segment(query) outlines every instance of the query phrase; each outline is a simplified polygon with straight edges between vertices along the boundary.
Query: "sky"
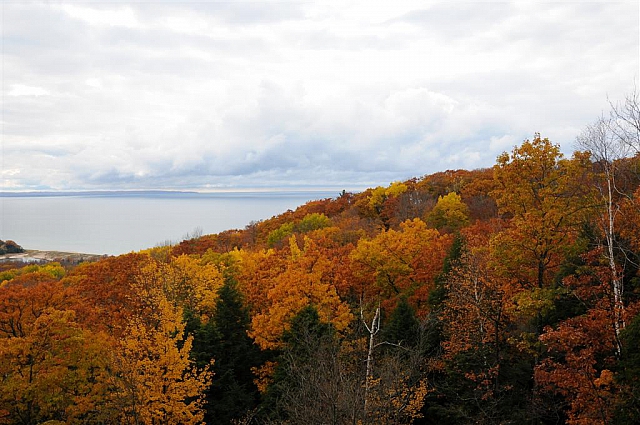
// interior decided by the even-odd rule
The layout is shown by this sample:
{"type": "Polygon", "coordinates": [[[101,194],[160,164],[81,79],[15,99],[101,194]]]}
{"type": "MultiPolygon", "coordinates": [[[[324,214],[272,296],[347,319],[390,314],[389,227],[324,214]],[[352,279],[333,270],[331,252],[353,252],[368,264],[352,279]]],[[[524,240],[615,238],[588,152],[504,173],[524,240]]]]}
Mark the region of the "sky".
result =
{"type": "Polygon", "coordinates": [[[572,154],[576,135],[637,86],[640,72],[640,14],[638,1],[503,2],[355,1],[254,1],[55,1],[3,0],[2,5],[1,191],[61,190],[122,190],[135,189],[208,190],[322,188],[355,190],[451,169],[473,169],[493,166],[497,156],[539,133],[572,154]]]}

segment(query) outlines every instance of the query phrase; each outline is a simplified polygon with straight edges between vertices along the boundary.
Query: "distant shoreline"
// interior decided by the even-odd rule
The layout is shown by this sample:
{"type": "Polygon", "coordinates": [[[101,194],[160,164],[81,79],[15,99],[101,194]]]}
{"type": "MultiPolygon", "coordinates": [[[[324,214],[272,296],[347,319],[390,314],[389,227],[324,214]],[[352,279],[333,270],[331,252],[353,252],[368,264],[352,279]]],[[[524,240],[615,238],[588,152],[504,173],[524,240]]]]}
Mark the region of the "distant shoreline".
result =
{"type": "MultiPolygon", "coordinates": [[[[196,190],[110,190],[101,191],[99,190],[89,191],[0,191],[0,198],[5,197],[54,197],[77,196],[108,197],[162,196],[236,196],[259,195],[295,195],[309,193],[316,193],[333,197],[337,196],[341,193],[342,189],[326,188],[265,188],[261,189],[218,189],[196,190]]],[[[358,192],[365,189],[350,191],[351,192],[358,192]]]]}
{"type": "Polygon", "coordinates": [[[76,196],[130,196],[153,195],[169,195],[192,194],[199,193],[194,191],[169,191],[163,190],[153,191],[149,190],[145,191],[135,190],[130,191],[18,191],[14,192],[6,191],[0,191],[0,197],[43,197],[76,196]]]}
{"type": "Polygon", "coordinates": [[[91,254],[70,252],[53,251],[29,250],[25,250],[21,253],[11,253],[0,255],[0,262],[14,261],[27,262],[43,262],[62,261],[76,263],[87,261],[96,261],[102,258],[106,257],[106,255],[91,254]]]}

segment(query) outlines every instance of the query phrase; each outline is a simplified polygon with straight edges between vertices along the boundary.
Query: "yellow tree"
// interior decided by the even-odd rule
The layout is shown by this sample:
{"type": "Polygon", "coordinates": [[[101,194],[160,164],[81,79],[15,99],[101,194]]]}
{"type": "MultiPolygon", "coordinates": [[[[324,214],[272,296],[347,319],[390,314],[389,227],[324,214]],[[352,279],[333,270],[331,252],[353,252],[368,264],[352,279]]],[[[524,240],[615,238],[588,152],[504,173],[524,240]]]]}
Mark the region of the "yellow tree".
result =
{"type": "Polygon", "coordinates": [[[493,173],[498,187],[492,193],[503,216],[512,220],[510,228],[498,235],[493,243],[497,257],[506,268],[505,272],[519,277],[524,285],[542,288],[548,284],[551,272],[555,271],[563,256],[571,246],[586,209],[589,205],[585,203],[588,186],[584,184],[590,169],[589,155],[577,152],[571,160],[565,160],[558,146],[537,134],[532,141],[527,140],[519,147],[515,147],[511,154],[505,152],[499,157],[493,173]]]}
{"type": "Polygon", "coordinates": [[[411,296],[418,306],[428,298],[428,294],[433,288],[433,280],[442,269],[445,255],[451,240],[450,235],[441,235],[437,230],[428,228],[422,220],[417,218],[401,223],[399,232],[393,229],[381,232],[373,239],[361,239],[351,254],[351,264],[354,275],[362,284],[362,298],[381,297],[386,307],[392,307],[399,295],[411,296]]]}
{"type": "Polygon", "coordinates": [[[116,362],[120,376],[115,382],[121,405],[121,422],[137,424],[192,424],[201,423],[203,418],[203,396],[212,376],[208,367],[199,371],[189,357],[193,336],[185,336],[185,325],[182,320],[182,310],[173,305],[158,287],[145,288],[142,295],[153,303],[154,307],[153,311],[146,311],[144,316],[137,314],[133,316],[118,344],[116,362]]]}
{"type": "Polygon", "coordinates": [[[445,196],[439,196],[436,204],[427,216],[427,223],[433,227],[439,229],[443,228],[454,231],[466,226],[469,224],[469,210],[466,204],[462,201],[460,196],[454,192],[450,192],[445,196]]]}
{"type": "Polygon", "coordinates": [[[206,318],[212,314],[217,297],[217,293],[223,284],[223,277],[215,264],[202,264],[200,260],[186,255],[181,255],[174,258],[168,263],[154,263],[151,272],[159,277],[163,291],[173,303],[206,318]]]}
{"type": "Polygon", "coordinates": [[[23,332],[0,339],[0,423],[40,423],[51,420],[58,420],[70,423],[104,422],[111,419],[111,389],[109,385],[110,355],[108,340],[104,334],[98,334],[82,329],[75,321],[74,312],[45,308],[34,318],[33,316],[24,322],[23,332]]]}
{"type": "Polygon", "coordinates": [[[259,312],[267,309],[270,302],[267,295],[276,283],[278,276],[286,270],[287,259],[284,255],[284,251],[277,251],[273,249],[253,251],[245,250],[233,250],[230,254],[235,264],[235,271],[234,276],[237,280],[239,289],[243,294],[247,303],[251,317],[259,312]]]}
{"type": "Polygon", "coordinates": [[[353,319],[349,308],[338,296],[335,285],[331,278],[333,274],[331,261],[323,256],[322,252],[311,239],[305,237],[303,250],[298,247],[295,235],[289,239],[290,254],[284,270],[274,278],[272,282],[267,284],[268,289],[266,294],[267,302],[252,318],[252,328],[250,334],[259,346],[265,349],[278,347],[281,343],[280,338],[283,332],[289,329],[291,319],[307,305],[313,305],[317,310],[321,320],[326,323],[331,323],[339,331],[344,330],[353,319]]]}

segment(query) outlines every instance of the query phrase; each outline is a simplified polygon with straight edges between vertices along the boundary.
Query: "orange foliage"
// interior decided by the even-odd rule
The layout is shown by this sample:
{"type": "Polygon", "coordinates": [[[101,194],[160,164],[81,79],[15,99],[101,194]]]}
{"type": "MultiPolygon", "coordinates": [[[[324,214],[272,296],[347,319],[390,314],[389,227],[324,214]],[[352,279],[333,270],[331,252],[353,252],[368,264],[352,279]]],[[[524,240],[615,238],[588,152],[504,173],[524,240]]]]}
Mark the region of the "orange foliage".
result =
{"type": "Polygon", "coordinates": [[[43,273],[30,273],[16,277],[0,289],[0,338],[7,337],[23,337],[28,334],[33,323],[48,309],[64,309],[66,302],[64,298],[64,287],[59,281],[53,280],[50,276],[43,273]]]}
{"type": "Polygon", "coordinates": [[[279,274],[273,277],[272,283],[267,285],[266,298],[266,304],[252,317],[252,327],[250,334],[263,349],[279,347],[281,334],[289,328],[291,319],[303,308],[308,305],[313,305],[317,308],[320,319],[324,322],[331,322],[338,331],[344,330],[353,319],[349,307],[340,300],[332,279],[332,265],[329,259],[325,258],[312,240],[304,237],[304,246],[301,250],[297,244],[295,237],[291,237],[289,255],[286,261],[284,270],[279,274]]]}
{"type": "Polygon", "coordinates": [[[69,291],[72,297],[71,304],[72,309],[76,311],[78,319],[85,325],[92,329],[103,330],[116,335],[122,334],[129,320],[131,312],[139,310],[141,306],[141,300],[133,294],[132,284],[141,272],[142,268],[152,260],[148,256],[141,254],[127,254],[80,266],[71,273],[66,281],[70,284],[69,291]]]}
{"type": "Polygon", "coordinates": [[[433,280],[442,269],[444,258],[453,239],[448,235],[441,235],[437,230],[429,229],[423,221],[417,218],[402,223],[400,231],[390,230],[381,232],[374,238],[360,240],[357,247],[351,254],[351,263],[354,276],[357,280],[354,283],[363,300],[377,302],[381,300],[385,308],[393,308],[399,296],[408,295],[417,306],[420,314],[426,313],[426,301],[433,286],[433,280]]]}
{"type": "Polygon", "coordinates": [[[535,369],[535,378],[542,391],[556,392],[566,398],[569,404],[569,424],[606,424],[611,422],[613,412],[616,388],[612,372],[606,368],[602,368],[602,364],[612,367],[615,342],[613,336],[610,313],[600,309],[593,309],[586,315],[569,319],[559,325],[557,329],[547,328],[540,338],[547,346],[552,356],[544,359],[535,369]],[[604,355],[604,363],[597,360],[604,355]]]}

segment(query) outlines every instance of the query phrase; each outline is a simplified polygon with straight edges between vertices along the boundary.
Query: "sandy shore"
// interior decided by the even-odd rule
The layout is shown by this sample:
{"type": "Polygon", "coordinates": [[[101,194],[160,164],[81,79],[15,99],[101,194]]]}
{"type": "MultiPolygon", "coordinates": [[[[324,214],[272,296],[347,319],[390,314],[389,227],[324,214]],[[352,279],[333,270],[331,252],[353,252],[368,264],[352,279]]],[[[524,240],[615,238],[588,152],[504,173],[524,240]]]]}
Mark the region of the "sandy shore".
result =
{"type": "Polygon", "coordinates": [[[22,253],[15,253],[0,255],[0,261],[21,261],[25,262],[34,261],[42,262],[53,261],[61,261],[77,263],[85,261],[95,261],[105,256],[103,255],[77,253],[54,251],[24,250],[26,251],[22,253]]]}

